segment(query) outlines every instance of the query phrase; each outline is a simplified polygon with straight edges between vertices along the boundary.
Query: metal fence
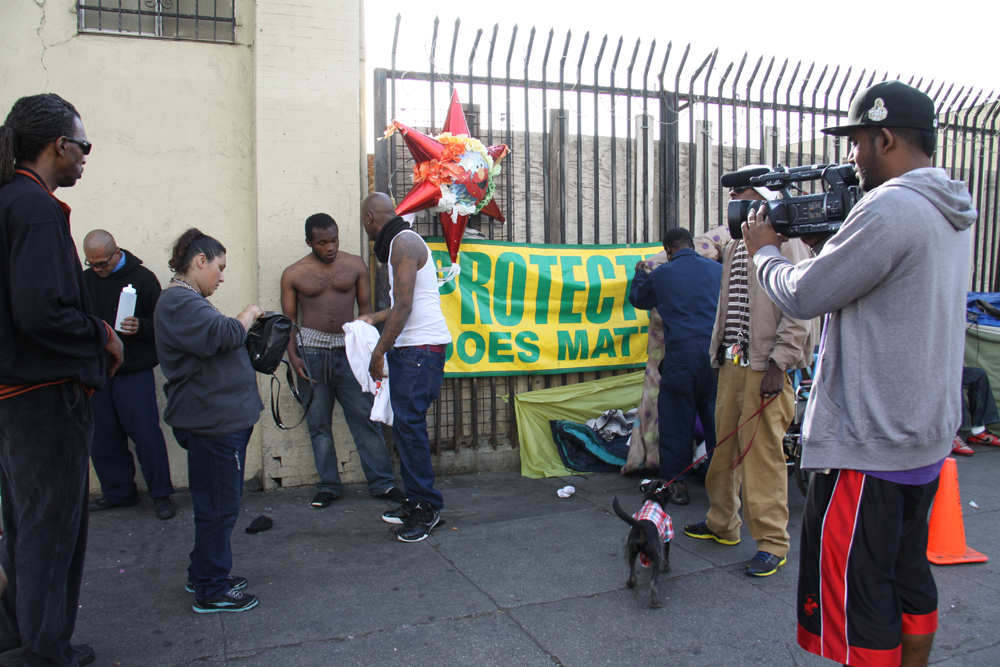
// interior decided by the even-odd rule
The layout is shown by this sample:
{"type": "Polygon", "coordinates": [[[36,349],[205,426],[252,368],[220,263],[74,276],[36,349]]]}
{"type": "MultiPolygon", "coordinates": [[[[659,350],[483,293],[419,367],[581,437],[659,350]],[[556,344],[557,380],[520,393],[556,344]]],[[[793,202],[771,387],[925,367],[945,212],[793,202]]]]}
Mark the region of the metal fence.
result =
{"type": "MultiPolygon", "coordinates": [[[[666,229],[682,225],[697,235],[724,224],[727,193],[718,185],[721,174],[748,164],[796,165],[847,161],[847,140],[824,136],[819,129],[842,122],[856,91],[889,77],[889,73],[745,54],[737,61],[719,63],[717,49],[697,60],[688,47],[647,45],[567,34],[510,31],[509,38],[495,24],[488,38],[480,28],[466,38],[456,20],[444,69],[439,52],[437,18],[425,47],[428,57],[427,71],[399,71],[395,65],[402,21],[397,15],[390,68],[374,70],[375,129],[374,190],[391,193],[398,202],[411,188],[413,161],[398,135],[382,140],[381,133],[392,118],[431,134],[438,132],[452,91],[458,89],[472,135],[488,144],[505,143],[510,149],[495,195],[507,220],[504,225],[476,215],[468,225],[485,238],[530,243],[627,243],[657,241],[666,229]],[[468,55],[463,72],[455,69],[460,42],[468,55]]],[[[1000,98],[981,89],[895,75],[924,91],[935,101],[939,119],[938,148],[933,162],[967,184],[980,215],[975,231],[970,290],[1000,292],[1000,273],[997,269],[997,214],[1000,209],[1000,138],[996,135],[1000,98]]],[[[575,373],[561,376],[448,379],[428,421],[438,449],[517,446],[511,397],[518,392],[597,378],[601,373],[575,373]]],[[[414,227],[425,236],[441,236],[437,215],[420,213],[414,227]]]]}

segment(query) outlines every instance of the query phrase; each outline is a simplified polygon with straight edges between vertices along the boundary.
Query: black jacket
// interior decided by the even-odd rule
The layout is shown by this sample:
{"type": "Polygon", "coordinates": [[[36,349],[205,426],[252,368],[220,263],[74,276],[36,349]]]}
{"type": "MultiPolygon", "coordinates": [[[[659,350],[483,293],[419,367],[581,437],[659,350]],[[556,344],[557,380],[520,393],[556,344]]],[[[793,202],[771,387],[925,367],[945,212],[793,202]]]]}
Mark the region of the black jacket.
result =
{"type": "Polygon", "coordinates": [[[18,173],[13,180],[0,188],[0,384],[33,385],[70,379],[90,387],[101,388],[107,373],[105,349],[109,337],[106,326],[93,312],[76,246],[70,232],[69,221],[59,202],[45,187],[28,176],[18,173]]]}
{"type": "Polygon", "coordinates": [[[119,300],[123,288],[130,284],[137,291],[137,297],[134,316],[139,320],[139,330],[133,335],[118,334],[123,343],[125,354],[124,362],[116,373],[120,374],[153,369],[158,363],[154,338],[153,315],[161,289],[160,283],[154,274],[142,265],[142,261],[123,248],[125,266],[102,279],[91,269],[84,270],[84,277],[96,314],[114,328],[119,300]]]}

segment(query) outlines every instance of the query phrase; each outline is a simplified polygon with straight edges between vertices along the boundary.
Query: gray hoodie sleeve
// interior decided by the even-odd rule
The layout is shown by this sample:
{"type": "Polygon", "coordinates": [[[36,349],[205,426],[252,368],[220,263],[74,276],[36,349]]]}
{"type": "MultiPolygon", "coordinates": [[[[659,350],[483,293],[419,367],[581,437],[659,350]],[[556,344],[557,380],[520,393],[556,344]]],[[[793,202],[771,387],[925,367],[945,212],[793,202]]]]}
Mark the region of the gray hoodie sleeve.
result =
{"type": "Polygon", "coordinates": [[[896,253],[905,251],[906,239],[893,234],[891,226],[876,213],[866,212],[863,204],[859,204],[837,234],[828,241],[819,255],[794,265],[782,256],[778,248],[770,245],[758,251],[753,260],[757,268],[758,280],[770,298],[790,317],[807,320],[838,310],[867,293],[885,277],[892,267],[896,253]]]}
{"type": "Polygon", "coordinates": [[[170,335],[173,345],[181,351],[202,358],[208,358],[218,353],[238,349],[243,345],[246,338],[246,332],[239,320],[224,315],[217,311],[204,299],[192,294],[190,298],[183,298],[184,316],[172,318],[170,335]]]}

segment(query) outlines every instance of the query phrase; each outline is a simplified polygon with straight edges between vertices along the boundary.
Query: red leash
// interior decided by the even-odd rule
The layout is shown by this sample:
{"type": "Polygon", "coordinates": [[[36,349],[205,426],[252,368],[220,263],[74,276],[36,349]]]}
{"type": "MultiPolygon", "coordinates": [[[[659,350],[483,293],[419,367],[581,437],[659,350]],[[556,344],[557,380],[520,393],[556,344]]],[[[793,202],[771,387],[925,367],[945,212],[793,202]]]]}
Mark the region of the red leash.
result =
{"type": "Polygon", "coordinates": [[[734,461],[731,466],[731,470],[735,470],[745,457],[751,448],[759,426],[760,416],[763,410],[782,394],[779,393],[765,402],[764,397],[761,397],[761,404],[759,409],[749,417],[733,431],[718,442],[702,456],[697,459],[680,473],[665,484],[669,485],[673,483],[676,479],[696,466],[712,452],[734,435],[754,417],[758,418],[754,428],[754,432],[747,446],[734,461]]]}

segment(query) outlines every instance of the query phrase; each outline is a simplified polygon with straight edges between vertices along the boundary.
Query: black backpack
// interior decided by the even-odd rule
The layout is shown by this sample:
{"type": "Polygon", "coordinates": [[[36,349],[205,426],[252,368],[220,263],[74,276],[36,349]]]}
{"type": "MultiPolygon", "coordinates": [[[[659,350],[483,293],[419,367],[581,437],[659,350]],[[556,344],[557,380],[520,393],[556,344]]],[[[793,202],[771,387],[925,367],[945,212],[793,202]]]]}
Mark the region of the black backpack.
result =
{"type": "MultiPolygon", "coordinates": [[[[312,401],[312,392],[308,401],[303,401],[296,385],[292,366],[284,356],[292,335],[298,331],[298,327],[288,316],[275,312],[267,312],[263,316],[254,321],[248,330],[245,345],[249,355],[252,367],[258,372],[271,376],[271,412],[276,424],[280,429],[290,429],[302,424],[312,401]],[[294,426],[285,426],[281,420],[279,404],[275,397],[274,383],[278,382],[278,396],[282,385],[274,373],[283,362],[286,366],[286,380],[292,395],[303,408],[304,413],[301,419],[294,426]]],[[[296,342],[300,357],[304,357],[304,351],[299,343],[300,338],[296,335],[296,342]]],[[[310,382],[312,381],[307,365],[306,373],[310,382]]]]}

